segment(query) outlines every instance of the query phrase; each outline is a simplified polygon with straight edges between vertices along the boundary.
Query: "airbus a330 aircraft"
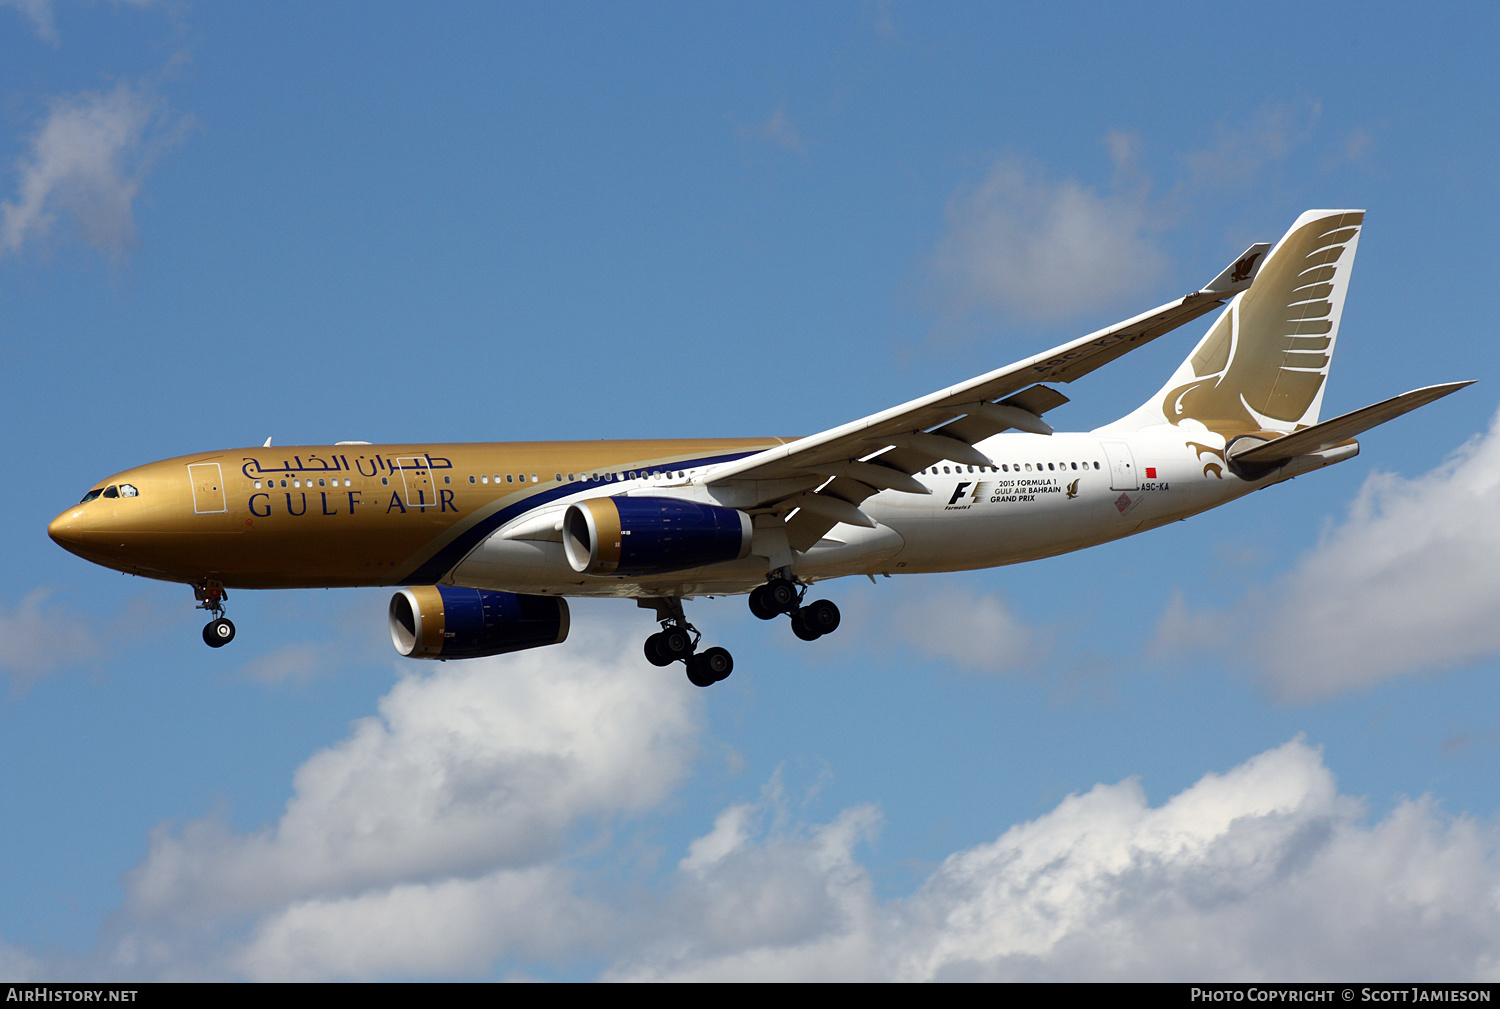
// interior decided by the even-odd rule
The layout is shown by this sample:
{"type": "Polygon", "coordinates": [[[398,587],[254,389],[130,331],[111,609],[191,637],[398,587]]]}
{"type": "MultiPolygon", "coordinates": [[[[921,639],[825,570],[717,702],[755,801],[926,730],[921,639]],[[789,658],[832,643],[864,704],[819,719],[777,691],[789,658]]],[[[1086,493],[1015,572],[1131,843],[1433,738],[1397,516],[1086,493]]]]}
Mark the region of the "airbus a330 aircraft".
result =
{"type": "Polygon", "coordinates": [[[1325,422],[1319,416],[1364,212],[1308,211],[1275,246],[1255,245],[1199,291],[1058,348],[834,429],[797,439],[369,445],[241,449],[191,455],[127,470],[102,481],[48,526],[53,540],[88,560],[132,574],[191,584],[211,619],[204,640],[219,648],[236,634],[224,611],[226,590],[395,585],[388,618],[394,647],[405,657],[445,659],[492,655],[564,641],[570,628],[566,596],[628,597],[653,610],[661,628],[645,641],[646,657],[657,666],[683,660],[691,682],[705,687],[731,674],[733,659],[721,646],[699,650],[700,635],[683,614],[684,599],[748,592],[751,611],[764,620],[787,614],[794,634],[808,641],[836,630],[840,617],[832,601],[805,599],[810,585],[825,578],[987,568],[1061,554],[1150,529],[1358,454],[1354,435],[1471,384],[1460,382],[1422,388],[1325,422]],[[1069,400],[1046,383],[1067,383],[1222,305],[1218,319],[1161,390],[1128,416],[1088,433],[1055,433],[1042,416],[1069,400]]]}

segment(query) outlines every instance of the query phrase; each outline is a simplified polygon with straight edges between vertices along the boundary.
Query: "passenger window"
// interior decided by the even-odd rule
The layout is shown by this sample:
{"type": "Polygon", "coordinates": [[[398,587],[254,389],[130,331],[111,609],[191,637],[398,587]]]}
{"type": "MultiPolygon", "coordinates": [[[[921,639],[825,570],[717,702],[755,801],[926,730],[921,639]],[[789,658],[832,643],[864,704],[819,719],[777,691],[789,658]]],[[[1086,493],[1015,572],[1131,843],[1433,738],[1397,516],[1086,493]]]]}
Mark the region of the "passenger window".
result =
{"type": "MultiPolygon", "coordinates": [[[[451,476],[445,475],[443,479],[444,479],[444,485],[451,484],[451,476]]],[[[472,476],[471,481],[472,483],[472,476]]]]}
{"type": "MultiPolygon", "coordinates": [[[[386,477],[382,477],[381,482],[383,486],[389,484],[389,479],[386,477]]],[[[284,480],[283,483],[284,486],[284,480]]]]}

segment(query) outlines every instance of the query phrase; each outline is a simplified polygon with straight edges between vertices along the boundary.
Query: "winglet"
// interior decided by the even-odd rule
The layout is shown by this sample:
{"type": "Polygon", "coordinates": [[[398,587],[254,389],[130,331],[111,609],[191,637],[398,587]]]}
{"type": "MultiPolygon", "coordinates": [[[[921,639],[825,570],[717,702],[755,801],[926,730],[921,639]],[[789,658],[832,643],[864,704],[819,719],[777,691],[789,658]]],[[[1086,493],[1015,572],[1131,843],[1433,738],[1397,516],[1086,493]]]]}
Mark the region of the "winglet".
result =
{"type": "Polygon", "coordinates": [[[1249,247],[1246,251],[1202,289],[1202,293],[1229,296],[1249,288],[1264,261],[1265,254],[1271,249],[1270,243],[1257,243],[1249,247]]]}

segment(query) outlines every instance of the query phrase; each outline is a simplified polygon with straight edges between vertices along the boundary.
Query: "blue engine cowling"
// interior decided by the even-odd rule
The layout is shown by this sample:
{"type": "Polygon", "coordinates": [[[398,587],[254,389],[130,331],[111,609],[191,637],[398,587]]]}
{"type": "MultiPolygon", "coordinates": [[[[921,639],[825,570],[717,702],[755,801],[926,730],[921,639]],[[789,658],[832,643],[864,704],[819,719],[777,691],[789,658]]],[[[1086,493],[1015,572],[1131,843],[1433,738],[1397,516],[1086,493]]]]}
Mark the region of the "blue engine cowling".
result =
{"type": "Polygon", "coordinates": [[[562,597],[537,596],[446,586],[421,586],[402,589],[393,595],[389,607],[389,625],[394,646],[402,656],[432,659],[471,658],[501,654],[563,642],[569,632],[569,608],[562,597]]]}
{"type": "Polygon", "coordinates": [[[666,573],[740,559],[749,554],[753,532],[750,516],[735,509],[667,497],[614,497],[586,499],[568,506],[563,522],[564,548],[572,569],[584,574],[632,576],[666,573]]]}

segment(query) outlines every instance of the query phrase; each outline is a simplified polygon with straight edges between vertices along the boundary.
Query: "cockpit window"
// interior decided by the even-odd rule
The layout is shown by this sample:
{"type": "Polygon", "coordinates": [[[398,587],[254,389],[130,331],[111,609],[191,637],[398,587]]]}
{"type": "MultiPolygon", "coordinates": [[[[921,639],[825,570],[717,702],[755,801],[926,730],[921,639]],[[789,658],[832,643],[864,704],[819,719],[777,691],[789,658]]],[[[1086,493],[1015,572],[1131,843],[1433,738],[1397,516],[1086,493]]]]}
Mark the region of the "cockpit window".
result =
{"type": "Polygon", "coordinates": [[[114,485],[109,485],[104,491],[102,495],[105,498],[117,498],[119,494],[118,488],[114,485]]]}
{"type": "Polygon", "coordinates": [[[119,489],[121,497],[132,498],[138,496],[138,491],[133,485],[127,484],[121,484],[119,489]]]}
{"type": "Polygon", "coordinates": [[[84,496],[80,502],[80,504],[87,503],[101,496],[103,492],[102,489],[97,488],[90,491],[84,496]]]}

